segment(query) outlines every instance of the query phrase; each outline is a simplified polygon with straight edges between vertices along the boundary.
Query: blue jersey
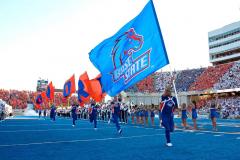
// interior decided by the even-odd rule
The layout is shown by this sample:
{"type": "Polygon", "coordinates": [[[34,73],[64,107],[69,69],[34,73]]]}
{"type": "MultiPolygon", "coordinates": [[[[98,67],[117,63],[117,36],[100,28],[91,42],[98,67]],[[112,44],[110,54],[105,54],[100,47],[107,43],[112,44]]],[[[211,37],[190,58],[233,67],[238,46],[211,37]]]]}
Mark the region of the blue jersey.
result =
{"type": "Polygon", "coordinates": [[[51,107],[50,114],[54,115],[52,114],[55,114],[56,107],[54,105],[51,107]]]}
{"type": "Polygon", "coordinates": [[[154,117],[155,116],[154,111],[151,111],[151,117],[154,117]]]}
{"type": "Polygon", "coordinates": [[[77,115],[76,110],[77,112],[77,107],[75,106],[73,106],[71,110],[72,118],[77,119],[77,115]]]}
{"type": "Polygon", "coordinates": [[[177,102],[176,98],[171,96],[171,97],[166,96],[162,96],[163,108],[162,106],[161,112],[162,116],[167,115],[173,115],[173,112],[175,108],[177,108],[178,105],[177,102]]]}
{"type": "Polygon", "coordinates": [[[216,108],[215,104],[211,104],[210,109],[210,118],[216,118],[217,116],[216,108]]]}
{"type": "Polygon", "coordinates": [[[193,108],[192,111],[192,119],[196,119],[197,117],[197,112],[196,108],[193,108]]]}
{"type": "Polygon", "coordinates": [[[187,119],[187,111],[186,110],[182,110],[182,119],[187,119]]]}
{"type": "Polygon", "coordinates": [[[144,116],[147,117],[149,116],[149,114],[147,110],[144,111],[144,116]]]}
{"type": "Polygon", "coordinates": [[[114,109],[113,114],[115,115],[119,115],[120,111],[120,104],[119,103],[115,103],[114,105],[114,109]]]}
{"type": "Polygon", "coordinates": [[[96,117],[97,115],[97,108],[94,106],[92,109],[92,113],[91,113],[93,117],[96,117]]]}
{"type": "Polygon", "coordinates": [[[214,108],[210,108],[210,117],[212,118],[216,118],[217,116],[216,109],[214,108]]]}

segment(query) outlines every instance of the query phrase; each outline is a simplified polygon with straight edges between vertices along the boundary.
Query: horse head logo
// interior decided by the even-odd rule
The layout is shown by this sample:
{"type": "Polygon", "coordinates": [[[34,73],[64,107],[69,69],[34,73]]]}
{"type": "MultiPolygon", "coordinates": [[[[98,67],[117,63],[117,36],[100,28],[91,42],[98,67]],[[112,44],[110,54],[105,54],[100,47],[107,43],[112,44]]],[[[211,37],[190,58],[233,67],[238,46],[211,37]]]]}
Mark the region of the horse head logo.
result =
{"type": "Polygon", "coordinates": [[[135,52],[139,51],[141,48],[143,44],[143,36],[136,34],[136,33],[133,27],[126,32],[120,36],[115,40],[115,44],[112,50],[112,59],[114,67],[114,69],[116,69],[123,65],[124,63],[128,58],[130,56],[135,52]]]}

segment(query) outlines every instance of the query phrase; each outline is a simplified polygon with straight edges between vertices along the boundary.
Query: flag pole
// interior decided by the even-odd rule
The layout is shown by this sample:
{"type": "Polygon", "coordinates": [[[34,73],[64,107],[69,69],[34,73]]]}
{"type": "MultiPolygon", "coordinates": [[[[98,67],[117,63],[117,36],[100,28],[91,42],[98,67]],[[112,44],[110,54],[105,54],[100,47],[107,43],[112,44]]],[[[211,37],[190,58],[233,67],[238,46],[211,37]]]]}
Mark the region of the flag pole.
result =
{"type": "Polygon", "coordinates": [[[70,99],[68,96],[68,108],[69,106],[70,101],[69,103],[70,99]]]}
{"type": "Polygon", "coordinates": [[[171,65],[169,64],[170,73],[173,80],[172,81],[173,86],[176,98],[178,106],[179,104],[180,106],[179,102],[178,95],[175,83],[175,78],[172,71],[171,65]]]}
{"type": "MultiPolygon", "coordinates": [[[[150,0],[152,5],[154,15],[155,15],[156,22],[158,27],[159,34],[163,44],[163,48],[165,51],[165,53],[167,53],[163,38],[161,31],[160,25],[158,19],[154,5],[153,0],[150,0]]],[[[170,69],[170,73],[173,79],[172,83],[173,85],[174,90],[176,97],[178,105],[179,105],[178,95],[177,92],[175,84],[175,80],[174,80],[172,71],[169,59],[168,58],[168,56],[166,56],[168,60],[169,64],[170,69]]]]}

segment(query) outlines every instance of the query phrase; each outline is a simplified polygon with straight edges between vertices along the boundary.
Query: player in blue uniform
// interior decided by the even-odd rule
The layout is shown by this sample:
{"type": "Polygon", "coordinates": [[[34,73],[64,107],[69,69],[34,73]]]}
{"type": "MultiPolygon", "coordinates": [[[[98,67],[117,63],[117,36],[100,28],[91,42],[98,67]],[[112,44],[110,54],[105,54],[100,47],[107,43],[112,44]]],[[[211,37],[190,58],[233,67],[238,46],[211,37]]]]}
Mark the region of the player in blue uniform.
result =
{"type": "Polygon", "coordinates": [[[73,120],[72,126],[75,127],[77,118],[77,106],[75,103],[72,107],[71,111],[71,115],[73,120]]]}
{"type": "Polygon", "coordinates": [[[97,113],[98,113],[97,109],[98,107],[94,101],[91,103],[91,108],[92,108],[89,116],[90,118],[90,122],[92,123],[93,121],[94,125],[94,130],[97,130],[97,113]]]}
{"type": "Polygon", "coordinates": [[[187,130],[187,120],[186,122],[187,118],[187,110],[186,103],[183,103],[182,106],[181,110],[182,112],[181,118],[182,120],[182,124],[185,130],[186,128],[187,130]]]}
{"type": "Polygon", "coordinates": [[[192,103],[192,119],[194,126],[194,130],[197,130],[197,125],[196,121],[198,116],[197,115],[197,110],[196,101],[193,100],[192,103]]]}
{"type": "Polygon", "coordinates": [[[56,120],[55,116],[56,118],[56,108],[54,104],[52,104],[50,112],[50,118],[53,122],[54,121],[56,120]]]}
{"type": "Polygon", "coordinates": [[[162,125],[164,126],[165,130],[165,134],[167,142],[166,145],[169,147],[173,146],[172,145],[170,138],[170,132],[173,132],[174,130],[174,113],[173,115],[174,110],[178,108],[177,99],[175,97],[171,96],[171,89],[170,87],[166,87],[165,91],[161,98],[162,107],[161,111],[162,121],[162,125]]]}
{"type": "Polygon", "coordinates": [[[213,130],[216,131],[217,131],[216,119],[217,117],[216,108],[216,104],[214,100],[211,102],[210,109],[210,117],[212,122],[213,130]]]}

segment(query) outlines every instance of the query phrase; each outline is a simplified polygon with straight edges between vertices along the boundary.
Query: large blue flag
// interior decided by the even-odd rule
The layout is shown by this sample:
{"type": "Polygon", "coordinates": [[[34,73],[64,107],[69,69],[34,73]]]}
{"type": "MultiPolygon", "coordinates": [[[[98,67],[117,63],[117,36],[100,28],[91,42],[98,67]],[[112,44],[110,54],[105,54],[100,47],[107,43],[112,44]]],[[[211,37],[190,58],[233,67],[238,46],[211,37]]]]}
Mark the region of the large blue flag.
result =
{"type": "Polygon", "coordinates": [[[168,64],[169,62],[164,43],[154,7],[153,2],[150,0],[146,5],[139,15],[122,27],[116,34],[109,38],[105,40],[95,47],[89,54],[90,60],[101,73],[101,83],[103,88],[110,96],[114,96],[123,90],[126,89],[149,75],[159,69],[168,64]]]}

